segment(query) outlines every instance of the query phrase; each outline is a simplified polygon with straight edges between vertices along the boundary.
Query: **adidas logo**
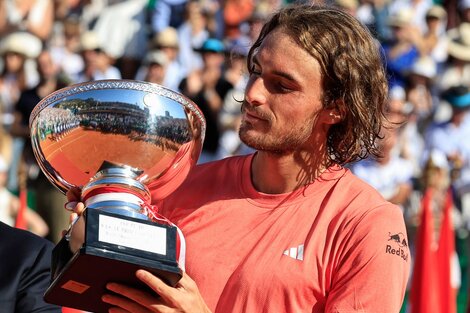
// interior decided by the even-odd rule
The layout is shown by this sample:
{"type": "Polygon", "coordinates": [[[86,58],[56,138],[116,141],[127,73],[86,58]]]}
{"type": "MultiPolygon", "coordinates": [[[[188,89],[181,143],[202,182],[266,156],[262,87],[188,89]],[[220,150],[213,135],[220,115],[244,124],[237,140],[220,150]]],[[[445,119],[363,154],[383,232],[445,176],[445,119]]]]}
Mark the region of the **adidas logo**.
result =
{"type": "Polygon", "coordinates": [[[288,256],[294,259],[302,261],[303,259],[304,248],[304,244],[302,244],[295,247],[293,247],[288,249],[283,252],[283,256],[284,255],[288,256]]]}

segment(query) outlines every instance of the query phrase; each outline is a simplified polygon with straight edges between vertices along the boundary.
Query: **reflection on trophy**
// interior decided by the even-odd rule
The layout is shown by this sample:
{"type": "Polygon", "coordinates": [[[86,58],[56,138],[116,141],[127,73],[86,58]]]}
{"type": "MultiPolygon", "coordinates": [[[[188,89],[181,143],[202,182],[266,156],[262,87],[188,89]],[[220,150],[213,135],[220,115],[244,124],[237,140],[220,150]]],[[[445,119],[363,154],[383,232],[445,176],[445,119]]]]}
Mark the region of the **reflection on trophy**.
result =
{"type": "Polygon", "coordinates": [[[109,306],[99,299],[105,291],[105,284],[110,281],[119,282],[145,288],[135,277],[135,272],[139,267],[152,272],[174,287],[181,277],[184,266],[184,239],[180,231],[149,202],[163,199],[181,184],[199,157],[205,132],[205,120],[196,105],[182,95],[154,84],[125,80],[92,81],[59,90],[43,99],[33,111],[30,120],[31,135],[34,153],[43,172],[53,184],[63,192],[73,187],[80,187],[82,200],[87,208],[84,213],[85,225],[85,242],[77,252],[63,257],[63,247],[69,245],[65,236],[54,250],[52,282],[45,295],[45,300],[51,303],[96,312],[105,312],[109,306]]]}

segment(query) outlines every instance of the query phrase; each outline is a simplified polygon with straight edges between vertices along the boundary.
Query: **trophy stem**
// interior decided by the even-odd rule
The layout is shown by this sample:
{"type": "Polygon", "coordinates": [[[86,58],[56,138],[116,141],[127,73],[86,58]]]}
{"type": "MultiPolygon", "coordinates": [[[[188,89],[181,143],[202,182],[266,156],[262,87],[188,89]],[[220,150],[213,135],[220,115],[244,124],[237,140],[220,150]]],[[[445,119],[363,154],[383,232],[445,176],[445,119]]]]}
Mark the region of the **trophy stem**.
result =
{"type": "Polygon", "coordinates": [[[132,171],[127,167],[121,167],[117,166],[111,167],[108,164],[107,167],[96,174],[92,179],[82,190],[82,198],[87,209],[97,209],[125,216],[146,220],[150,220],[148,210],[151,197],[150,192],[146,186],[140,182],[134,179],[136,173],[132,171]]]}

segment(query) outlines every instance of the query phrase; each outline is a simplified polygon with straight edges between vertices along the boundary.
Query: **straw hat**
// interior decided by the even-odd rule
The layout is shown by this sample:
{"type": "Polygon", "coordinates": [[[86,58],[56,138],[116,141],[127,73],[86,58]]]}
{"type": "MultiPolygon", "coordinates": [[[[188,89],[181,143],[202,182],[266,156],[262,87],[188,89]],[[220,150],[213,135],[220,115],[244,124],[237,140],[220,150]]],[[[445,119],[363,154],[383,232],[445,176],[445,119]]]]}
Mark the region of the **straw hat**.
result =
{"type": "Polygon", "coordinates": [[[162,66],[165,66],[168,62],[168,58],[164,52],[158,50],[154,50],[149,52],[148,52],[145,58],[145,62],[147,65],[154,64],[158,64],[162,66]]]}
{"type": "Polygon", "coordinates": [[[438,5],[433,5],[426,13],[426,17],[433,17],[439,19],[444,19],[447,17],[447,13],[445,9],[442,6],[438,5]]]}
{"type": "Polygon", "coordinates": [[[412,21],[413,15],[412,16],[412,11],[408,9],[402,9],[390,15],[388,19],[388,25],[392,27],[402,27],[410,25],[412,21]]]}
{"type": "Polygon", "coordinates": [[[447,34],[448,40],[448,51],[449,55],[458,59],[466,61],[470,61],[470,23],[461,23],[459,27],[449,30],[447,34]]]}
{"type": "Polygon", "coordinates": [[[172,27],[167,27],[156,35],[153,40],[154,47],[163,48],[161,47],[173,48],[177,48],[179,47],[178,38],[178,34],[176,29],[172,27]]]}
{"type": "Polygon", "coordinates": [[[3,55],[8,52],[12,52],[17,53],[23,55],[28,58],[34,58],[38,57],[42,50],[42,43],[40,39],[34,35],[30,33],[26,32],[16,32],[8,35],[0,42],[0,54],[3,55]]]}
{"type": "Polygon", "coordinates": [[[98,36],[95,32],[91,31],[87,31],[81,35],[80,42],[80,46],[82,51],[87,51],[92,50],[101,49],[101,47],[98,36]]]}
{"type": "Polygon", "coordinates": [[[413,74],[425,77],[425,78],[432,79],[437,75],[437,65],[435,61],[430,57],[426,56],[424,56],[419,58],[419,59],[415,61],[410,70],[409,74],[413,74]]]}

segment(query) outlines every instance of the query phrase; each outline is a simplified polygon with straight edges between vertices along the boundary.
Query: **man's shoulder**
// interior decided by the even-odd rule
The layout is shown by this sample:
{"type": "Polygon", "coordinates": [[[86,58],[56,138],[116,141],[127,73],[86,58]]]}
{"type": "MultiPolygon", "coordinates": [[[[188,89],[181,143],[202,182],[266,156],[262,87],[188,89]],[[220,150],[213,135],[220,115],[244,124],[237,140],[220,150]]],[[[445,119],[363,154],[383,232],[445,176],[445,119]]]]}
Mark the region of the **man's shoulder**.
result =
{"type": "Polygon", "coordinates": [[[1,237],[0,242],[0,259],[7,255],[9,260],[18,260],[18,262],[25,262],[30,258],[36,258],[39,253],[50,253],[54,246],[52,242],[36,235],[28,231],[12,227],[0,222],[0,233],[1,237]]]}

